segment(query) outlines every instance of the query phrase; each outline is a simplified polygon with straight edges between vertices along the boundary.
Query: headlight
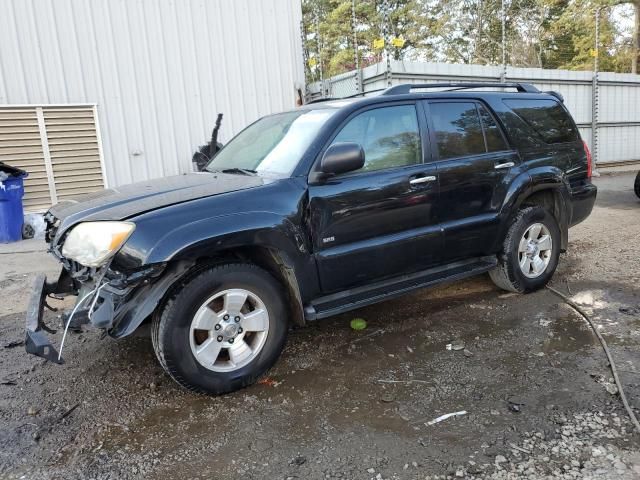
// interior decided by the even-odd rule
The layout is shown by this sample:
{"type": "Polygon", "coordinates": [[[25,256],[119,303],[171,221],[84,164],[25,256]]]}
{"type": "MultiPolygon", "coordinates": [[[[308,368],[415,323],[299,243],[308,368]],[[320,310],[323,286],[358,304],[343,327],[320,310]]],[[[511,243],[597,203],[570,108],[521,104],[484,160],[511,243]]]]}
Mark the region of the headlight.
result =
{"type": "Polygon", "coordinates": [[[80,223],[71,230],[63,244],[62,251],[63,256],[76,261],[84,266],[93,267],[98,267],[104,264],[108,258],[115,254],[126,241],[135,229],[135,224],[129,222],[101,221],[80,223]]]}

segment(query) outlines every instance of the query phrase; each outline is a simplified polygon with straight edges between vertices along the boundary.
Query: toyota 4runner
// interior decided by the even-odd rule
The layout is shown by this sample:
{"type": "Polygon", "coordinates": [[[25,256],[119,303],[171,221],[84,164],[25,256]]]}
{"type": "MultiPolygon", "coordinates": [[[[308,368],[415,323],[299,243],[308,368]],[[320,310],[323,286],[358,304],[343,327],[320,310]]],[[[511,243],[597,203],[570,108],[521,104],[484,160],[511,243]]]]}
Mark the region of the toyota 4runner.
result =
{"type": "Polygon", "coordinates": [[[36,278],[27,316],[26,351],[62,363],[61,353],[48,341],[42,314],[48,296],[77,295],[74,309],[62,316],[63,344],[68,330],[89,324],[117,338],[129,335],[149,318],[154,349],[163,368],[179,384],[196,392],[223,394],[251,384],[273,365],[283,349],[289,327],[327,317],[422,288],[487,272],[497,287],[522,294],[542,288],[550,279],[568,242],[568,228],[588,217],[596,199],[590,154],[559,93],[542,93],[530,84],[399,84],[374,97],[315,102],[292,111],[263,117],[238,134],[212,158],[203,171],[105,190],[76,201],[64,201],[52,207],[45,216],[49,249],[62,263],[59,278],[49,282],[42,274],[36,278]]]}

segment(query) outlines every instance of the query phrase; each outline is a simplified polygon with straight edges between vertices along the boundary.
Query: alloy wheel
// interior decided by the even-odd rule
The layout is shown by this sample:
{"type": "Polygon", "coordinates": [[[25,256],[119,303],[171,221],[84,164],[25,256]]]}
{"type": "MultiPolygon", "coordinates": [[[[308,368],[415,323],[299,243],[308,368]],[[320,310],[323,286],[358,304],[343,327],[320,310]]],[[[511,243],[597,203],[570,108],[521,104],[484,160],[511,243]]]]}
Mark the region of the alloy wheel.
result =
{"type": "Polygon", "coordinates": [[[543,274],[551,260],[553,244],[551,235],[549,230],[543,223],[535,223],[527,228],[520,241],[518,249],[519,265],[522,272],[527,278],[536,278],[543,274]]]}
{"type": "Polygon", "coordinates": [[[218,372],[229,372],[242,368],[256,358],[264,346],[269,330],[269,314],[263,301],[254,293],[244,289],[229,289],[217,293],[205,301],[197,311],[191,323],[190,330],[190,339],[191,351],[198,362],[207,369],[218,372]]]}

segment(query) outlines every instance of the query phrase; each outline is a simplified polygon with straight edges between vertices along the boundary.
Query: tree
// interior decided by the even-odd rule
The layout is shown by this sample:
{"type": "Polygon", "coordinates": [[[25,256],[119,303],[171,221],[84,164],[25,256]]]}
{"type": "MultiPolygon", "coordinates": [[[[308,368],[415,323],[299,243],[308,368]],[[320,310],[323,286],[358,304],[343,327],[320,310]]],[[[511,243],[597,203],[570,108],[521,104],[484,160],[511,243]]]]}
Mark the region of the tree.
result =
{"type": "MultiPolygon", "coordinates": [[[[354,69],[356,52],[360,67],[382,61],[384,50],[373,45],[384,35],[385,25],[390,38],[403,39],[395,45],[387,45],[392,58],[427,61],[499,65],[502,61],[502,0],[303,0],[304,50],[309,61],[306,68],[309,80],[318,80],[321,74],[326,77],[354,69]],[[353,22],[352,9],[355,4],[355,18],[353,22]],[[388,22],[384,22],[386,5],[388,22]]],[[[512,65],[526,67],[592,69],[595,41],[595,10],[601,8],[599,60],[602,70],[629,71],[631,65],[637,71],[640,58],[640,0],[505,0],[505,31],[507,62],[512,65]],[[625,3],[634,5],[636,26],[632,46],[615,23],[609,7],[625,3]]]]}
{"type": "Polygon", "coordinates": [[[634,25],[631,55],[632,59],[631,73],[637,74],[640,67],[640,0],[617,0],[612,2],[614,5],[631,4],[634,10],[634,25]]]}
{"type": "Polygon", "coordinates": [[[554,40],[550,46],[548,58],[550,68],[564,68],[576,70],[588,70],[593,68],[595,53],[599,56],[600,71],[623,71],[624,47],[616,43],[620,33],[612,18],[610,6],[611,2],[607,0],[584,0],[579,2],[568,2],[556,21],[550,26],[549,30],[554,40]],[[599,39],[599,47],[596,53],[595,44],[595,24],[596,18],[595,11],[600,8],[599,39]]]}
{"type": "MultiPolygon", "coordinates": [[[[354,29],[357,40],[358,59],[365,65],[382,60],[382,48],[374,48],[374,41],[384,37],[384,0],[355,0],[355,24],[352,17],[352,0],[303,0],[303,24],[305,40],[305,53],[308,58],[307,73],[313,78],[317,78],[321,69],[324,76],[330,76],[355,68],[354,29]]],[[[402,46],[387,45],[394,59],[400,59],[424,47],[424,42],[428,38],[427,17],[424,10],[425,2],[421,0],[388,0],[388,33],[390,38],[398,38],[404,40],[402,46]]]]}

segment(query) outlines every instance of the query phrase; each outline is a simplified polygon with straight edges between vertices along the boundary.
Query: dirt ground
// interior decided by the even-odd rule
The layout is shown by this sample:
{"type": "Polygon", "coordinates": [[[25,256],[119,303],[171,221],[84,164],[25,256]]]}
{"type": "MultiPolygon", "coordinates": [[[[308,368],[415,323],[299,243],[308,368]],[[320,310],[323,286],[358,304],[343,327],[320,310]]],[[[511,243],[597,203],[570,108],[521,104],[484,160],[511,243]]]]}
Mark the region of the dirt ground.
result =
{"type": "MultiPolygon", "coordinates": [[[[21,253],[9,254],[16,246],[0,248],[0,478],[120,479],[124,478],[189,479],[271,478],[275,479],[574,478],[640,478],[640,443],[610,382],[610,373],[604,353],[584,321],[547,290],[524,296],[500,292],[486,276],[409,295],[291,331],[285,353],[264,382],[225,397],[203,397],[183,391],[164,374],[154,356],[150,339],[142,333],[116,342],[93,331],[70,336],[64,352],[67,363],[61,367],[27,355],[22,346],[11,347],[23,339],[23,325],[30,279],[35,271],[56,269],[40,242],[22,242],[21,253]],[[354,316],[367,319],[368,329],[356,333],[348,325],[354,316]],[[429,421],[444,414],[463,411],[467,413],[428,426],[429,421]],[[447,344],[462,342],[464,350],[446,349],[447,344]]],[[[562,258],[552,285],[572,295],[592,316],[610,345],[631,403],[640,415],[640,204],[632,192],[632,174],[598,177],[599,194],[596,208],[588,220],[570,231],[570,250],[562,258]]],[[[51,323],[57,314],[46,314],[51,323]]]]}

